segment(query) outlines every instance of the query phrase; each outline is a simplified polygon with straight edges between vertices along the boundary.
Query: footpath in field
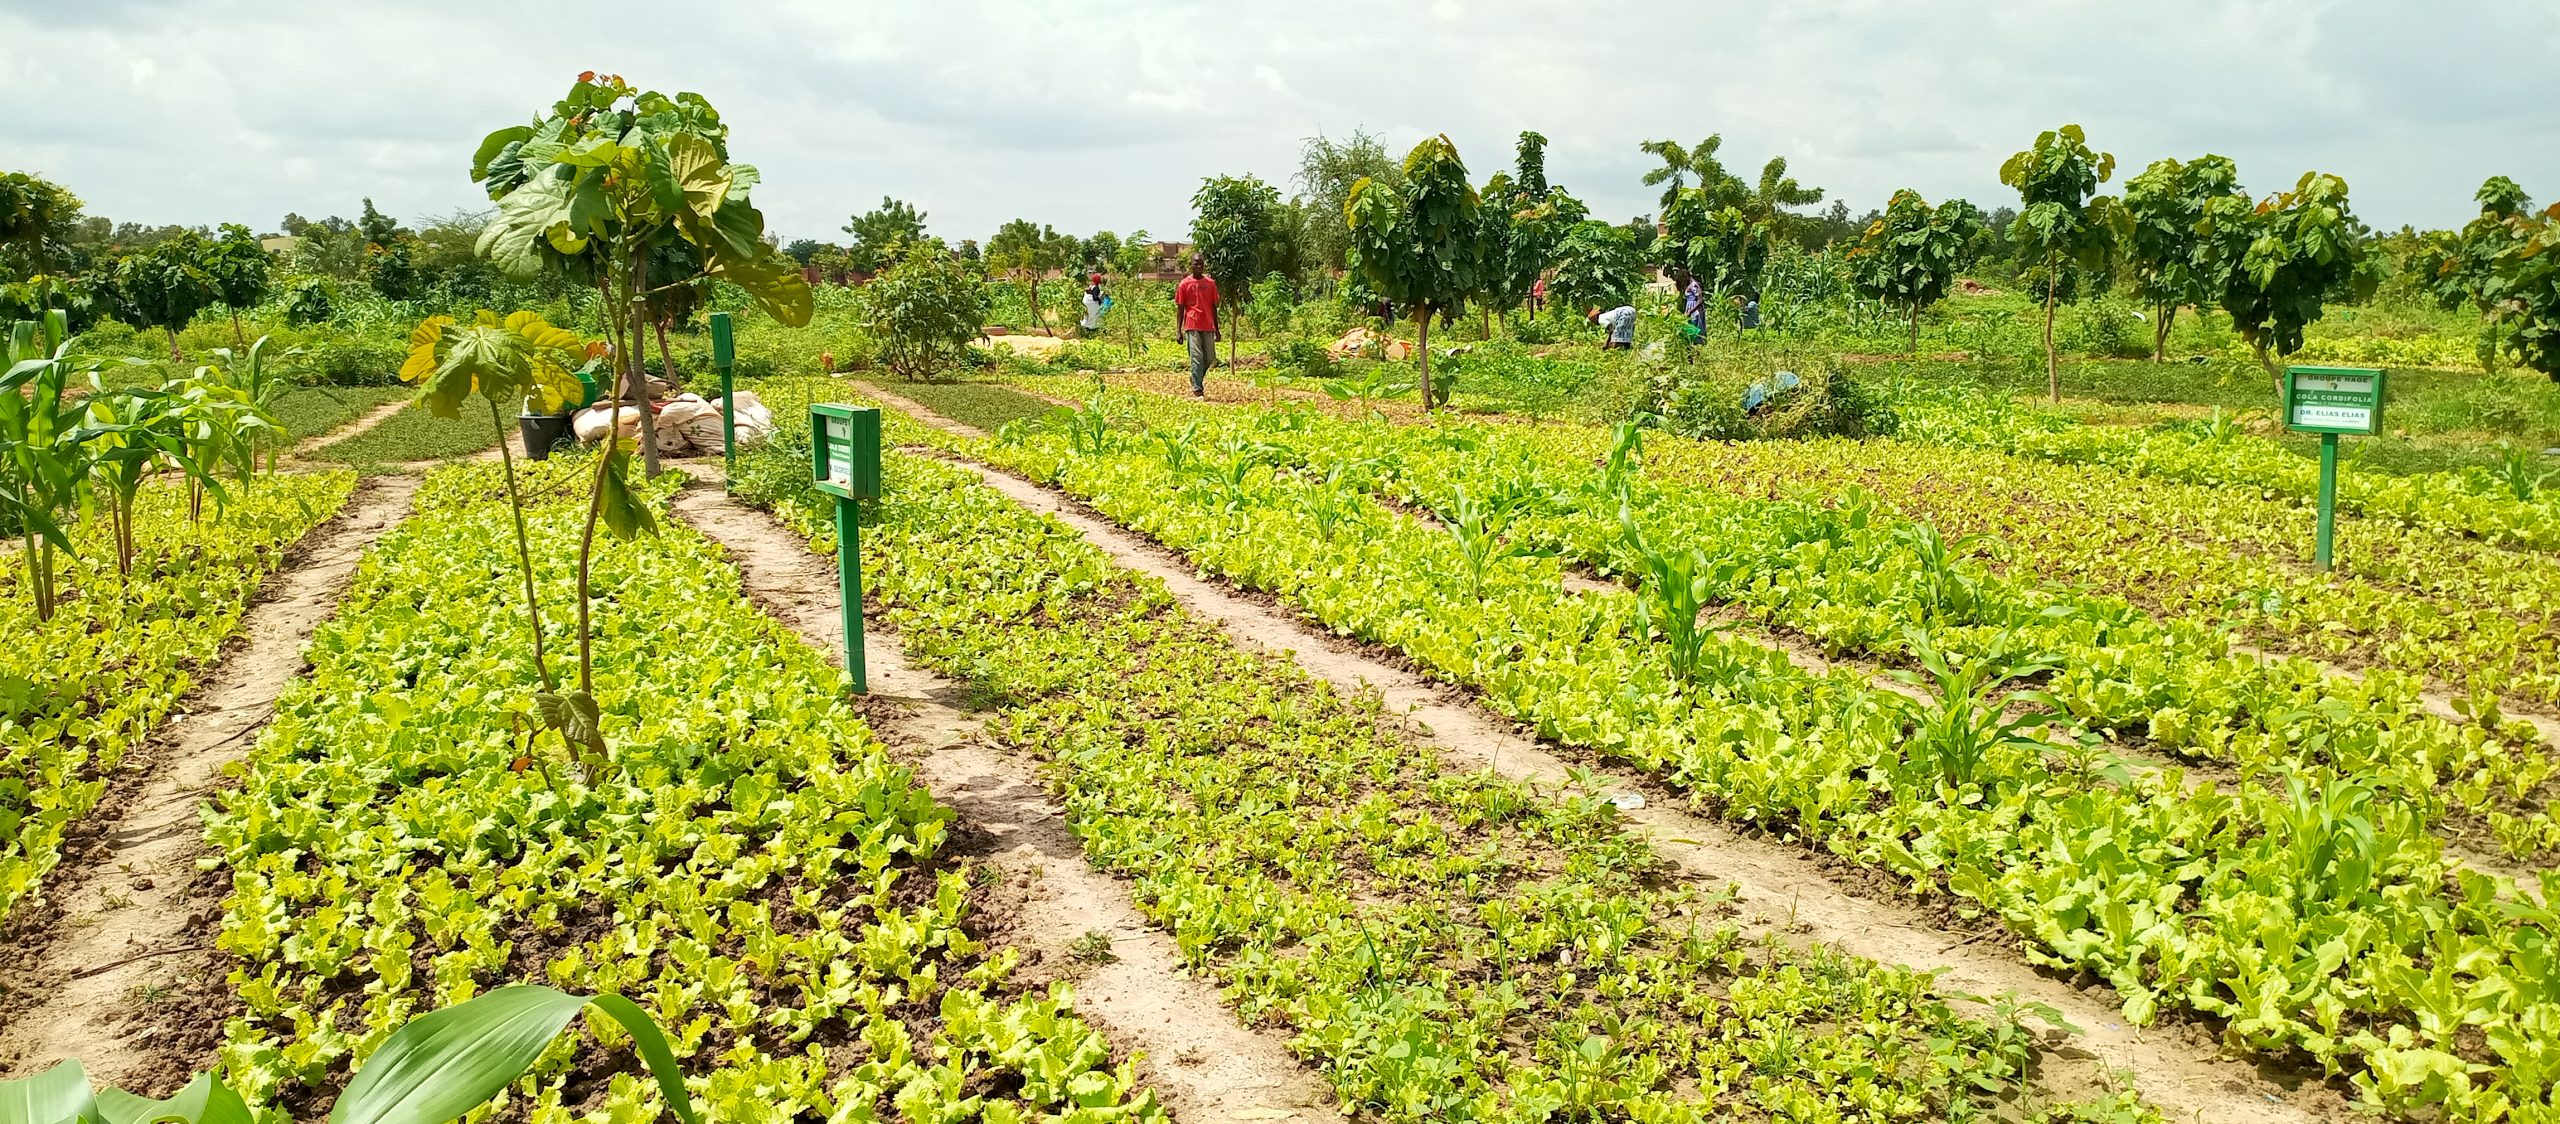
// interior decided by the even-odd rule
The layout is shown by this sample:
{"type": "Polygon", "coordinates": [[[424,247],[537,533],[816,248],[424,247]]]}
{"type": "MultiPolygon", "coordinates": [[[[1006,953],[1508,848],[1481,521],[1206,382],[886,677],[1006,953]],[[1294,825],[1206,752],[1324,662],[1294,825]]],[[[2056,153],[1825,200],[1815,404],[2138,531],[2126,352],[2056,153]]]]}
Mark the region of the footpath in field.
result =
{"type": "MultiPolygon", "coordinates": [[[[2266,1079],[2246,1064],[2222,1059],[2211,1038],[2190,1028],[2133,1029],[2124,1026],[2113,995],[2046,978],[1979,934],[1951,933],[1913,910],[1853,895],[1834,885],[1823,864],[1793,847],[1741,836],[1715,822],[1655,802],[1625,814],[1646,831],[1655,850],[1695,882],[1731,886],[1757,933],[1826,945],[1875,961],[1935,972],[1940,993],[1955,996],[2007,996],[2023,1004],[2041,1004],[2081,1030],[2047,1064],[2127,1072],[2137,1092],[2175,1118],[2276,1121],[2324,1118],[2346,1110],[2343,1100],[2315,1081],[2266,1079]]],[[[1201,578],[1179,557],[1028,481],[972,462],[965,466],[1015,502],[1064,522],[1119,564],[1161,580],[1185,606],[1255,648],[1289,654],[1308,672],[1346,691],[1377,690],[1388,713],[1403,715],[1450,760],[1526,781],[1637,792],[1651,786],[1636,776],[1613,770],[1582,773],[1460,695],[1307,627],[1264,599],[1238,595],[1201,578]]],[[[881,400],[927,421],[973,436],[975,432],[876,388],[881,400]]]]}
{"type": "Polygon", "coordinates": [[[413,401],[407,397],[401,397],[375,407],[353,421],[324,433],[310,435],[296,445],[293,451],[293,456],[305,458],[314,456],[324,449],[367,433],[410,406],[413,401]]]}
{"type": "Polygon", "coordinates": [[[300,670],[303,646],[343,593],[365,547],[405,517],[417,479],[392,475],[369,481],[334,519],[304,536],[284,568],[268,577],[214,672],[180,706],[182,712],[118,772],[100,806],[114,811],[113,823],[91,821],[86,840],[46,893],[56,907],[12,933],[8,957],[0,966],[0,1074],[22,1077],[66,1057],[79,1058],[97,1081],[128,1087],[151,1086],[198,1067],[211,1032],[196,997],[227,985],[211,940],[225,879],[196,870],[203,848],[198,810],[224,766],[240,758],[271,715],[275,699],[300,670]]]}
{"type": "MultiPolygon", "coordinates": [[[[1032,763],[991,747],[977,736],[987,714],[965,708],[965,687],[908,663],[896,634],[876,625],[866,631],[866,658],[871,697],[867,720],[917,771],[918,779],[985,841],[973,847],[967,830],[958,832],[962,850],[996,869],[1011,892],[988,915],[1014,945],[1038,950],[1045,965],[1074,979],[1077,1012],[1122,1045],[1144,1054],[1141,1073],[1181,1121],[1319,1121],[1332,1116],[1328,1089],[1290,1055],[1281,1037],[1240,1027],[1224,1012],[1215,986],[1183,973],[1175,945],[1132,907],[1125,887],[1089,864],[1032,763]]],[[[837,574],[796,536],[717,490],[716,484],[684,491],[672,504],[676,514],[728,551],[752,600],[832,657],[845,651],[837,574]]],[[[705,479],[717,474],[716,466],[686,464],[705,479]]]]}

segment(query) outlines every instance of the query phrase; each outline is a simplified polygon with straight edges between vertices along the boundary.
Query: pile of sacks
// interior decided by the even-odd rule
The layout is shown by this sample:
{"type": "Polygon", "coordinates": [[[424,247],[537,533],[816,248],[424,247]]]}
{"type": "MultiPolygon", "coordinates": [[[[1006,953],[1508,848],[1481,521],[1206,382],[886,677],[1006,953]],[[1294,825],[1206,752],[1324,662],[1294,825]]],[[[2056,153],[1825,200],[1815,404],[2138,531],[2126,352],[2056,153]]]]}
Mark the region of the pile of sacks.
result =
{"type": "Polygon", "coordinates": [[[1336,360],[1360,356],[1382,357],[1390,361],[1402,361],[1410,355],[1410,345],[1403,340],[1380,336],[1364,327],[1351,330],[1326,347],[1329,357],[1336,360]],[[1384,341],[1383,354],[1378,350],[1382,337],[1384,341]]]}
{"type": "MultiPolygon", "coordinates": [[[[686,392],[660,403],[655,421],[656,442],[661,456],[715,455],[722,451],[723,425],[721,402],[686,392]]],[[[615,403],[604,403],[580,411],[572,418],[572,429],[581,444],[597,444],[610,430],[623,439],[636,439],[640,428],[640,406],[615,403]]],[[[763,444],[774,436],[774,414],[751,392],[741,391],[736,394],[735,436],[741,448],[763,444]]]]}

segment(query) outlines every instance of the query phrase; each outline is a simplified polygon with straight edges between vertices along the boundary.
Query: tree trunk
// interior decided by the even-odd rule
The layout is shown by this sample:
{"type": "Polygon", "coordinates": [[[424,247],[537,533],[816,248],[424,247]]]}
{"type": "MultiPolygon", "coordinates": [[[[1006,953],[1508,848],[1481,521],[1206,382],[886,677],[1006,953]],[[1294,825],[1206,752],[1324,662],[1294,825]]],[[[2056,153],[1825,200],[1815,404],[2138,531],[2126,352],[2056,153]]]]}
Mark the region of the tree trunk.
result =
{"type": "Polygon", "coordinates": [[[1917,353],[1918,325],[1919,306],[1915,303],[1908,308],[1908,353],[1916,357],[1917,353]]]}
{"type": "Polygon", "coordinates": [[[517,549],[532,637],[532,652],[538,676],[546,692],[556,691],[556,683],[548,669],[533,568],[529,550],[529,540],[520,493],[502,418],[495,400],[488,400],[493,429],[498,434],[506,487],[514,524],[517,549]]]}
{"type": "Polygon", "coordinates": [[[660,319],[652,322],[652,328],[656,337],[666,381],[672,386],[677,385],[677,372],[672,359],[672,352],[667,339],[668,325],[666,320],[660,319]]]}
{"type": "Polygon", "coordinates": [[[1032,276],[1027,279],[1028,300],[1034,319],[1034,327],[1045,330],[1045,320],[1038,297],[1038,280],[1036,276],[1032,276]]]}
{"type": "Polygon", "coordinates": [[[644,357],[643,321],[645,310],[640,296],[648,287],[646,258],[635,249],[632,255],[628,336],[631,346],[628,360],[631,374],[630,385],[639,405],[639,435],[645,476],[653,480],[661,470],[654,423],[653,392],[649,386],[644,357]]]}
{"type": "Polygon", "coordinates": [[[2484,374],[2495,376],[2497,372],[2500,339],[2498,318],[2493,313],[2488,327],[2489,347],[2483,362],[2484,374]]]}
{"type": "Polygon", "coordinates": [[[1236,377],[1236,346],[1239,333],[1236,329],[1238,320],[1233,302],[1228,302],[1228,316],[1221,326],[1226,329],[1225,335],[1229,353],[1228,358],[1229,373],[1231,378],[1236,377]]]}
{"type": "Polygon", "coordinates": [[[2272,361],[2267,344],[2253,340],[2253,348],[2258,362],[2271,379],[2271,387],[2280,402],[2283,395],[2283,375],[2272,361]]]}
{"type": "Polygon", "coordinates": [[[2155,364],[2165,362],[2165,343],[2170,334],[2177,306],[2173,304],[2154,309],[2157,319],[2154,327],[2155,342],[2152,360],[2155,364]]]}
{"type": "Polygon", "coordinates": [[[1428,343],[1431,312],[1426,304],[1418,320],[1418,342],[1419,376],[1423,412],[1427,418],[1433,409],[1433,400],[1430,378],[1430,353],[1428,343]]]}
{"type": "Polygon", "coordinates": [[[235,346],[244,350],[247,347],[237,308],[231,308],[229,312],[235,336],[235,346]]]}
{"type": "Polygon", "coordinates": [[[175,327],[168,327],[164,329],[168,335],[172,360],[174,362],[182,363],[184,359],[179,347],[178,332],[175,327]]]}
{"type": "Polygon", "coordinates": [[[2058,364],[2054,340],[2054,326],[2058,289],[2057,262],[2055,256],[2048,255],[2046,280],[2048,292],[2045,300],[2043,334],[2043,343],[2047,361],[2049,402],[2056,404],[2060,402],[2058,364]]]}

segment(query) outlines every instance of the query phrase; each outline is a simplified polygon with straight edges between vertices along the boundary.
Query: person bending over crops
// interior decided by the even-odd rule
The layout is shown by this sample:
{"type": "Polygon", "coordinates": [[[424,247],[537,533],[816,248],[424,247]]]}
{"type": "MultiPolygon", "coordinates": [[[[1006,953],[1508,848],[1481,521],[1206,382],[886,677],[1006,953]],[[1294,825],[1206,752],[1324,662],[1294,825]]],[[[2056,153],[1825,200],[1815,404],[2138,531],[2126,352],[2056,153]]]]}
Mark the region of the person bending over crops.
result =
{"type": "Polygon", "coordinates": [[[1205,262],[1202,255],[1195,253],[1189,258],[1189,276],[1178,285],[1175,297],[1178,313],[1179,336],[1188,349],[1191,380],[1195,397],[1205,397],[1205,374],[1214,360],[1218,331],[1216,310],[1219,294],[1215,281],[1205,275],[1205,262]]]}
{"type": "Polygon", "coordinates": [[[1089,274],[1089,284],[1083,296],[1084,317],[1081,324],[1084,336],[1090,338],[1098,335],[1103,327],[1103,321],[1109,302],[1103,291],[1103,275],[1097,271],[1089,274]]]}
{"type": "Polygon", "coordinates": [[[1596,308],[1588,309],[1585,319],[1606,330],[1602,350],[1626,350],[1632,348],[1636,311],[1632,305],[1622,305],[1604,312],[1596,308]]]}

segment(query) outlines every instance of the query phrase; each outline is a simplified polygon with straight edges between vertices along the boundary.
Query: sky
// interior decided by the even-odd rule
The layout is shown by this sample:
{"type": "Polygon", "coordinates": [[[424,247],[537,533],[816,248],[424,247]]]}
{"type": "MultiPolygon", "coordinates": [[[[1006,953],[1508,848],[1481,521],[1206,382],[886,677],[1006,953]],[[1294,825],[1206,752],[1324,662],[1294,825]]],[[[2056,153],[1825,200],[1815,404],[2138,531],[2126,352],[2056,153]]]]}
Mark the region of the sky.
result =
{"type": "Polygon", "coordinates": [[[1769,155],[1862,214],[1902,186],[1993,207],[2012,199],[1996,168],[2043,130],[2074,121],[2119,162],[2118,182],[2154,159],[2218,153],[2237,160],[2245,186],[2265,195],[2316,169],[2345,177],[2358,215],[2377,228],[2459,226],[2482,179],[2506,173],[2545,203],[2560,197],[2560,3],[2549,0],[2219,0],[2215,2],[1832,0],[1589,6],[1542,0],[1101,0],[1003,0],[542,3],[225,0],[0,0],[0,170],[34,171],[73,189],[93,213],[152,224],[241,222],[271,232],[285,213],[356,215],[361,197],[406,220],[487,205],[466,174],[479,137],[543,111],[585,69],[622,74],[642,88],[703,93],[730,122],[732,156],[762,169],[756,201],[782,236],[836,240],[847,217],[893,195],[922,207],[933,234],[981,239],[1015,216],[1076,233],[1187,230],[1190,195],[1207,175],[1252,173],[1287,190],[1303,139],[1367,128],[1398,152],[1434,132],[1450,135],[1478,181],[1507,165],[1519,130],[1550,137],[1549,176],[1613,220],[1655,210],[1640,141],[1722,136],[1726,163],[1749,180],[1769,155]]]}

